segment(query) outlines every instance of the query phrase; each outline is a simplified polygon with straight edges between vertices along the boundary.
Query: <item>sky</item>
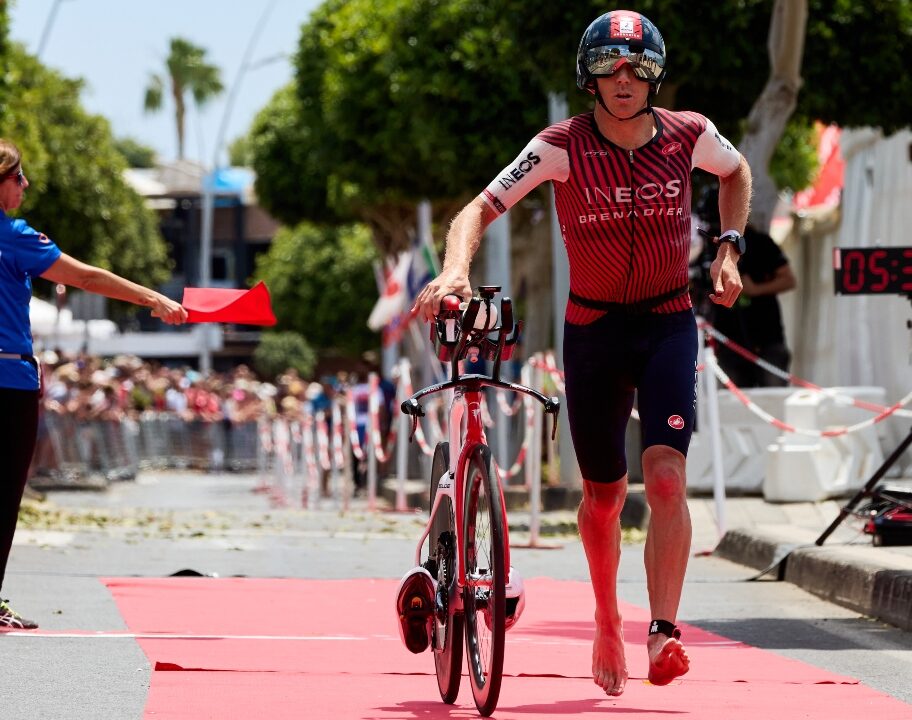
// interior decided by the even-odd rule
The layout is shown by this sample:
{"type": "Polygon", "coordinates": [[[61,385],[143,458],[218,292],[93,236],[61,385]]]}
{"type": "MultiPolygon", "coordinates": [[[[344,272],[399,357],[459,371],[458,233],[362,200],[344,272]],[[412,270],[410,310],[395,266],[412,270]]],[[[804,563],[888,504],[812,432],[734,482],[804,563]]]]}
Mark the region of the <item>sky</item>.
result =
{"type": "Polygon", "coordinates": [[[83,104],[88,111],[108,117],[116,137],[131,137],[155,149],[161,161],[177,159],[176,131],[171,100],[166,95],[163,109],[148,115],[143,110],[144,93],[152,73],[163,73],[171,37],[180,36],[205,49],[209,62],[221,68],[225,91],[197,112],[193,107],[188,113],[185,134],[185,156],[211,166],[215,156],[215,144],[223,118],[227,118],[224,146],[246,132],[257,112],[268,102],[274,92],[293,78],[292,57],[297,47],[299,29],[321,0],[248,0],[241,2],[218,0],[12,0],[10,36],[35,55],[46,36],[40,60],[67,76],[84,79],[83,104]],[[260,21],[266,17],[246,70],[238,77],[245,52],[260,21]],[[229,111],[227,102],[232,86],[237,88],[233,107],[229,111]]]}

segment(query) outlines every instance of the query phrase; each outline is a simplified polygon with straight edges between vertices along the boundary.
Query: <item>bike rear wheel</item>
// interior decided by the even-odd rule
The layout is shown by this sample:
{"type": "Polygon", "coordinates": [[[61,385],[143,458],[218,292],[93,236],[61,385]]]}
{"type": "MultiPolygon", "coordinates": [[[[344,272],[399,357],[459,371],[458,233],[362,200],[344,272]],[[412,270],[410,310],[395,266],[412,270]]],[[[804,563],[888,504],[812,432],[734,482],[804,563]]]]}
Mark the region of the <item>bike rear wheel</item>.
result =
{"type": "MultiPolygon", "coordinates": [[[[430,570],[437,580],[437,595],[435,599],[435,618],[431,644],[434,658],[438,687],[442,700],[449,704],[454,703],[458,695],[461,677],[464,620],[463,615],[455,610],[457,594],[456,565],[457,546],[454,508],[450,496],[443,497],[433,520],[429,537],[429,548],[430,570]]],[[[443,442],[436,446],[432,467],[430,498],[430,507],[433,508],[439,481],[449,468],[449,443],[443,442]]]]}
{"type": "Polygon", "coordinates": [[[465,472],[466,481],[464,527],[463,534],[466,584],[464,594],[465,629],[470,681],[477,709],[484,716],[489,716],[496,707],[501,686],[504,656],[505,630],[505,597],[506,573],[504,553],[504,539],[503,512],[498,484],[490,471],[490,452],[485,446],[474,449],[468,460],[465,472]]]}

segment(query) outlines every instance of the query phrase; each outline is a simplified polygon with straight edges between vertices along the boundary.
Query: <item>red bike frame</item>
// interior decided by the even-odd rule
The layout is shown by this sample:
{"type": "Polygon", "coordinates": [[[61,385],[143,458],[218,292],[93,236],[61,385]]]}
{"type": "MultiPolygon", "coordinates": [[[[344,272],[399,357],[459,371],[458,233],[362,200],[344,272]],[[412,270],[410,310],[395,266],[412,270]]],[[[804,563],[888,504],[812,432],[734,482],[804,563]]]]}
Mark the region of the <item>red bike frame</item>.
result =
{"type": "MultiPolygon", "coordinates": [[[[457,544],[458,560],[457,585],[461,589],[465,587],[465,549],[462,541],[464,529],[465,483],[466,466],[471,455],[478,446],[487,446],[482,417],[482,393],[480,389],[463,391],[456,388],[449,415],[450,422],[449,429],[450,448],[459,447],[459,453],[450,459],[450,472],[455,481],[454,499],[457,534],[459,540],[457,544]],[[465,433],[461,432],[465,421],[465,433]]],[[[509,536],[503,490],[499,475],[491,466],[490,471],[495,472],[503,516],[504,538],[504,560],[506,569],[510,567],[509,546],[509,536]]]]}

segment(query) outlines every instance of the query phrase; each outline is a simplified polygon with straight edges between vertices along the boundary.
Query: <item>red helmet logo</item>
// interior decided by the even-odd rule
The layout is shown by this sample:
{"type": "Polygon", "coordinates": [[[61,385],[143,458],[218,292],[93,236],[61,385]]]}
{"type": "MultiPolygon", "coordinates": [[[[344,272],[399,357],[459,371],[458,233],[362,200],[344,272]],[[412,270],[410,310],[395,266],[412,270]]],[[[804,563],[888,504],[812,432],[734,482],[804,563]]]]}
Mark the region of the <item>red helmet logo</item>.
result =
{"type": "Polygon", "coordinates": [[[668,156],[676,153],[681,150],[681,144],[678,142],[672,142],[662,147],[662,154],[668,156]]]}
{"type": "Polygon", "coordinates": [[[638,14],[629,15],[619,14],[612,14],[611,21],[610,37],[613,39],[642,40],[643,36],[642,21],[638,14]]]}
{"type": "Polygon", "coordinates": [[[673,415],[668,418],[668,425],[672,428],[676,430],[682,430],[685,426],[685,421],[681,416],[677,415],[673,415]]]}

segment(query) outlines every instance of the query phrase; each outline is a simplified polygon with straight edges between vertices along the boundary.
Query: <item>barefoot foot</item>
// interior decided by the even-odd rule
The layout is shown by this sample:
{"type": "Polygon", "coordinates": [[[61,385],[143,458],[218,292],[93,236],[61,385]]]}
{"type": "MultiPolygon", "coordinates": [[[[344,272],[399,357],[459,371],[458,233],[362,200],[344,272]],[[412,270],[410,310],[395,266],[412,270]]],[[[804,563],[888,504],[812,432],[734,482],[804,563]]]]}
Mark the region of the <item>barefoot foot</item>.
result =
{"type": "Polygon", "coordinates": [[[624,651],[623,634],[619,618],[616,624],[606,624],[601,628],[597,622],[593,653],[592,670],[594,683],[599,686],[610,696],[618,696],[622,694],[628,678],[628,674],[624,651]]]}
{"type": "Polygon", "coordinates": [[[660,633],[649,636],[647,643],[647,649],[649,657],[649,666],[648,679],[651,684],[661,686],[666,685],[676,678],[688,672],[689,668],[689,659],[683,644],[677,639],[668,637],[660,633]]]}

